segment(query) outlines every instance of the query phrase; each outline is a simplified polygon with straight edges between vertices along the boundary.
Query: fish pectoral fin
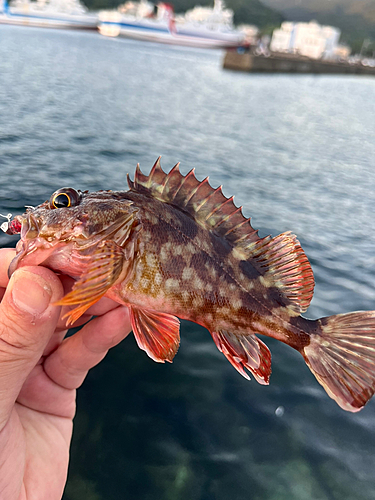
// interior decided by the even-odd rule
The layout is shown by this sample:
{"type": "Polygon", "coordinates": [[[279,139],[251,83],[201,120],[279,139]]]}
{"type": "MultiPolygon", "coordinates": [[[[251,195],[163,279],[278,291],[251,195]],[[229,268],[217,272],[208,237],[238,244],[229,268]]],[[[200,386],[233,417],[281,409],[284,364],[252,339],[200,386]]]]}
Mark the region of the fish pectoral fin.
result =
{"type": "Polygon", "coordinates": [[[114,284],[120,276],[122,272],[124,263],[124,254],[122,248],[112,241],[105,241],[96,247],[87,264],[87,271],[73,286],[72,290],[59,301],[54,304],[64,306],[78,305],[62,317],[67,319],[67,325],[73,324],[89,307],[97,302],[114,284]]]}
{"type": "Polygon", "coordinates": [[[217,332],[210,332],[219,351],[223,353],[235,369],[243,376],[247,379],[251,379],[245,369],[249,370],[253,375],[257,382],[264,385],[268,385],[271,372],[271,354],[267,346],[253,334],[247,335],[237,335],[226,331],[222,330],[217,332]]]}
{"type": "Polygon", "coordinates": [[[131,321],[133,332],[139,347],[147,353],[150,358],[157,362],[165,363],[166,360],[171,363],[179,347],[180,339],[179,327],[180,325],[178,318],[173,315],[140,309],[131,305],[131,321]]]}

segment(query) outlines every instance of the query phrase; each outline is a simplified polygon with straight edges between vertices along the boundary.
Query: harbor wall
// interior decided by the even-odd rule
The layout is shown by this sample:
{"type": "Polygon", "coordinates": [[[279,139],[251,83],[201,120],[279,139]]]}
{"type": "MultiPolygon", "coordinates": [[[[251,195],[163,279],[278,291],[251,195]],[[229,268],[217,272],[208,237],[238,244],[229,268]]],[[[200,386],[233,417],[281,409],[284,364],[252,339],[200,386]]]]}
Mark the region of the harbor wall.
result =
{"type": "Polygon", "coordinates": [[[267,57],[260,55],[254,55],[249,52],[240,53],[234,50],[228,50],[225,54],[223,64],[224,69],[243,71],[247,72],[280,73],[341,74],[352,74],[375,75],[375,68],[364,66],[360,64],[350,64],[346,62],[336,62],[332,61],[316,60],[301,56],[285,54],[272,54],[267,57]]]}

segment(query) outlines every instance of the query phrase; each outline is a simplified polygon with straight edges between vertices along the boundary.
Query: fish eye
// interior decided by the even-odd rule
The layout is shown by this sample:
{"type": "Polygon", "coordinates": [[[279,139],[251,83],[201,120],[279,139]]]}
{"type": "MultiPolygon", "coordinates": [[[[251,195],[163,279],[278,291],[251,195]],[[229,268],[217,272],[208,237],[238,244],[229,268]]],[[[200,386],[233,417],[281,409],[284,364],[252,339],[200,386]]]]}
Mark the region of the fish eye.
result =
{"type": "Polygon", "coordinates": [[[76,206],[80,202],[81,198],[81,193],[76,191],[72,188],[62,188],[53,193],[50,199],[49,204],[51,209],[66,208],[76,206]]]}

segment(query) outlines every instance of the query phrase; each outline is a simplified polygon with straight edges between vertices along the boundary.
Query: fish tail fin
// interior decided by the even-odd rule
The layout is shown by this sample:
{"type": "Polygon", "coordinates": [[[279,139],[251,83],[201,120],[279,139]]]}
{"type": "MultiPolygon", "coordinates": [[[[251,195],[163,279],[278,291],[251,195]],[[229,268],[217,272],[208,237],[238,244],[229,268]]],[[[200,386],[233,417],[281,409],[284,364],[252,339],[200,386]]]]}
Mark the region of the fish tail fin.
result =
{"type": "Polygon", "coordinates": [[[326,391],[328,395],[338,403],[340,407],[347,411],[355,412],[360,410],[365,405],[375,392],[375,311],[355,312],[322,318],[316,322],[318,326],[316,331],[311,334],[310,344],[302,349],[302,353],[309,368],[326,391]]]}

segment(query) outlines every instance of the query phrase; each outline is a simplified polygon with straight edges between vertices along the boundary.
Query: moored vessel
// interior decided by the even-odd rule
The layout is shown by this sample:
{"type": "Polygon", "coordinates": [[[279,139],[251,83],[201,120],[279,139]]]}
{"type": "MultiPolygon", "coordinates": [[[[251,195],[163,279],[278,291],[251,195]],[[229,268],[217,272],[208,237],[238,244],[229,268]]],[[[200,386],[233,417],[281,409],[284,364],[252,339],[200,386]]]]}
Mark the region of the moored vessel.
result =
{"type": "Polygon", "coordinates": [[[104,11],[99,14],[99,31],[102,35],[115,37],[120,36],[128,38],[174,45],[204,48],[233,48],[247,45],[245,33],[233,27],[233,12],[225,8],[221,0],[216,0],[213,8],[196,8],[183,15],[175,15],[170,4],[160,3],[156,6],[144,0],[138,3],[128,2],[117,11],[104,11]]]}
{"type": "Polygon", "coordinates": [[[0,9],[0,24],[18,25],[23,26],[70,29],[97,29],[98,15],[95,13],[89,13],[87,9],[77,0],[38,0],[34,1],[26,0],[15,0],[9,4],[4,0],[0,9]]]}

